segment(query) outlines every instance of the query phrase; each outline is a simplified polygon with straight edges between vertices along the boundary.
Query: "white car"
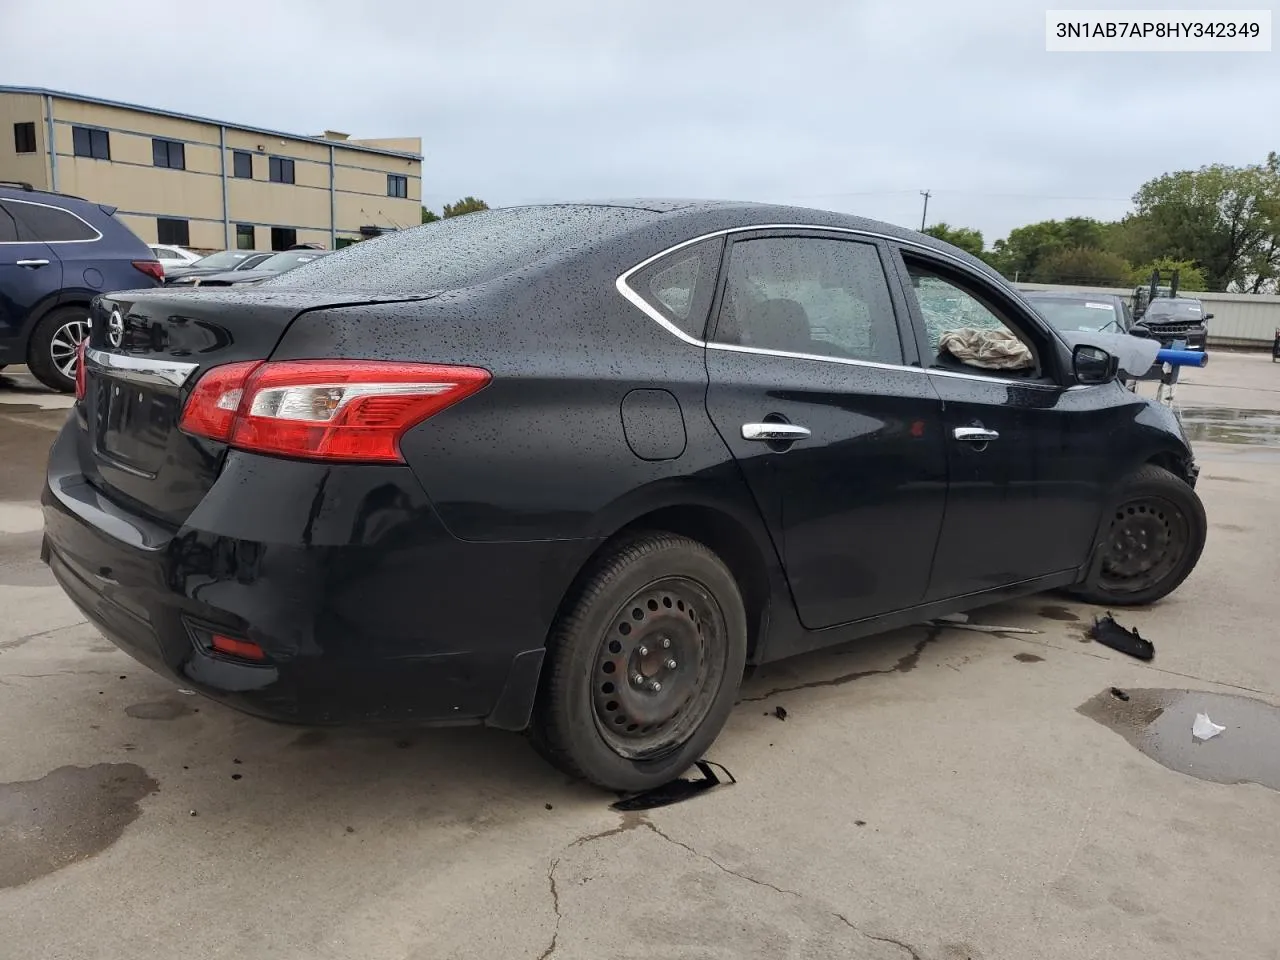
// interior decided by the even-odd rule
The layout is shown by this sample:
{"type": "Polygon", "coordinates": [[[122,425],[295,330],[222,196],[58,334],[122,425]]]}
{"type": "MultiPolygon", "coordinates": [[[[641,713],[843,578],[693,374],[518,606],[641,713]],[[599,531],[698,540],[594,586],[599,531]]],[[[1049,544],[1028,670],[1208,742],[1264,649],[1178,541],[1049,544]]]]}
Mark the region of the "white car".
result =
{"type": "Polygon", "coordinates": [[[186,267],[203,257],[200,255],[180,246],[160,244],[150,244],[150,248],[154,256],[162,265],[167,273],[172,268],[186,267]]]}

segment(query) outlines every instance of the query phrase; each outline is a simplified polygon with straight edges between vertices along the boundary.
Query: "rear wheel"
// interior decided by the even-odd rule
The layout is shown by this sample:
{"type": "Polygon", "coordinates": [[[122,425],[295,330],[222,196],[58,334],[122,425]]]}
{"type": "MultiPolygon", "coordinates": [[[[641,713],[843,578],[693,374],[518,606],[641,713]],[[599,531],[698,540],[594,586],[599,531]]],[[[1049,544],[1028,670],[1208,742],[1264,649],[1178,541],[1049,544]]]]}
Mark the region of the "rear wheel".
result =
{"type": "Polygon", "coordinates": [[[47,387],[62,392],[74,391],[79,342],[89,334],[88,307],[68,306],[51,311],[40,320],[32,334],[28,350],[28,366],[33,375],[47,387]]]}
{"type": "Polygon", "coordinates": [[[672,534],[656,533],[623,541],[598,560],[552,630],[533,722],[533,740],[545,757],[561,769],[607,789],[629,791],[651,788],[677,777],[702,755],[721,730],[732,708],[746,661],[746,617],[738,585],[719,557],[701,543],[672,534]]]}
{"type": "Polygon", "coordinates": [[[1185,580],[1197,563],[1205,544],[1207,524],[1203,506],[1192,488],[1169,471],[1154,465],[1145,465],[1128,480],[1112,511],[1101,549],[1102,554],[1088,581],[1075,591],[1085,600],[1104,605],[1145,605],[1166,597],[1185,580]]]}

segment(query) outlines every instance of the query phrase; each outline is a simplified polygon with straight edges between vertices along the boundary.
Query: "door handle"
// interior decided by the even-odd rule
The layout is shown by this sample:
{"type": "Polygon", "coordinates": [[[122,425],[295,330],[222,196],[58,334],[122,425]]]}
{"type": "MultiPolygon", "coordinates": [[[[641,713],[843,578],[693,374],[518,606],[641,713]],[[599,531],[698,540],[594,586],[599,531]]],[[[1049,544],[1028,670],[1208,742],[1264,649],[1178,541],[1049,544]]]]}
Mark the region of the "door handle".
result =
{"type": "Polygon", "coordinates": [[[994,430],[990,430],[980,427],[958,427],[953,430],[953,437],[957,440],[979,442],[984,442],[999,439],[999,433],[994,430]]]}
{"type": "Polygon", "coordinates": [[[743,439],[752,441],[775,442],[790,442],[811,437],[811,432],[808,428],[798,425],[786,423],[747,423],[742,425],[741,431],[743,439]]]}
{"type": "Polygon", "coordinates": [[[46,259],[22,259],[16,261],[16,265],[21,267],[38,268],[49,264],[51,262],[46,259]]]}

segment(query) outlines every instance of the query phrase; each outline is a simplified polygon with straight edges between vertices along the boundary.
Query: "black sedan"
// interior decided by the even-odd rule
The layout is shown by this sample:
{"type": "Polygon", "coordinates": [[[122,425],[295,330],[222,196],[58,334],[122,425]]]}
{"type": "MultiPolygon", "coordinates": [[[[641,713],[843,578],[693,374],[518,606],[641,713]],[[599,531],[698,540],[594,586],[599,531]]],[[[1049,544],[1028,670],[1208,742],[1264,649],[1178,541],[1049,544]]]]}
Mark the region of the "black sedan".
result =
{"type": "Polygon", "coordinates": [[[309,249],[281,252],[268,256],[249,267],[240,267],[222,272],[179,276],[168,284],[175,287],[220,287],[258,283],[328,255],[330,251],[309,249]]]}
{"type": "Polygon", "coordinates": [[[538,749],[563,769],[614,790],[642,789],[676,777],[714,741],[732,708],[745,667],[1014,596],[1062,588],[1104,605],[1149,604],[1175,590],[1198,562],[1207,530],[1192,452],[1172,412],[1121,387],[1111,355],[1086,341],[1072,347],[993,271],[955,248],[914,232],[841,214],[748,204],[637,202],[519,207],[476,213],[369,240],[253,287],[190,295],[162,289],[98,297],[74,409],[51,449],[44,496],[44,558],[67,593],[112,642],[181,684],[254,714],[301,723],[476,723],[531,732],[538,749]]]}

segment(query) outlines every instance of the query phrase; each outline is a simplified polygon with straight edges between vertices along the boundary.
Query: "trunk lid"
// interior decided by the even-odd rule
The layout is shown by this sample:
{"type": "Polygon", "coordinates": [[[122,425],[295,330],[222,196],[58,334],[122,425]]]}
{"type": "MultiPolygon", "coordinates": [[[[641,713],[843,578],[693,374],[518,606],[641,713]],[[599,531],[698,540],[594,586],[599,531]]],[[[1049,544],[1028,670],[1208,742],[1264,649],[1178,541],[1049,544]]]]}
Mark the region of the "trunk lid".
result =
{"type": "Polygon", "coordinates": [[[85,391],[80,419],[80,466],[91,484],[122,505],[155,519],[179,526],[209,490],[222,468],[226,445],[186,434],[178,429],[184,402],[201,375],[212,367],[234,362],[268,359],[293,319],[311,310],[376,302],[368,299],[355,301],[301,291],[178,291],[165,289],[128,291],[100,297],[92,308],[90,334],[85,356],[85,391]]]}

